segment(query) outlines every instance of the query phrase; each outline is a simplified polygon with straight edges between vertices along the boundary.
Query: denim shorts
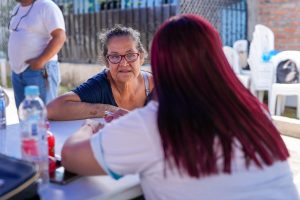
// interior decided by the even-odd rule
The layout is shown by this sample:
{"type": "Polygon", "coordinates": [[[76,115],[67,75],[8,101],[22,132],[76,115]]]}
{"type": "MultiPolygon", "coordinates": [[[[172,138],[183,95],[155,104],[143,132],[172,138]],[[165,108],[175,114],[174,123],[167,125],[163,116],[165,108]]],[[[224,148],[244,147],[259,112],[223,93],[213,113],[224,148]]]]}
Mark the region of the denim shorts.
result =
{"type": "Polygon", "coordinates": [[[18,108],[20,104],[25,97],[24,94],[24,90],[25,86],[32,85],[37,85],[39,88],[40,92],[40,96],[44,103],[46,104],[55,98],[58,94],[59,85],[61,80],[60,81],[60,76],[59,63],[56,61],[49,61],[45,66],[43,69],[37,70],[33,70],[29,67],[23,72],[19,74],[12,72],[12,83],[14,91],[15,99],[17,108],[18,108]],[[47,78],[45,78],[45,69],[47,73],[47,78]]]}

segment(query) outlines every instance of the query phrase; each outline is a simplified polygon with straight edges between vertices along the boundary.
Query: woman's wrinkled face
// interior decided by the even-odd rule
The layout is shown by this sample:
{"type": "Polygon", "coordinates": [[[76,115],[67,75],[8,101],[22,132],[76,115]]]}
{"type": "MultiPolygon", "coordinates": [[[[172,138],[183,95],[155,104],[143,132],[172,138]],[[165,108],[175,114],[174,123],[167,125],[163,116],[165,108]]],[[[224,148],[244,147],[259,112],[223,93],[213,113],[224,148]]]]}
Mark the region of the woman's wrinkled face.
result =
{"type": "Polygon", "coordinates": [[[114,37],[109,40],[107,47],[108,51],[107,53],[107,57],[109,56],[112,61],[118,61],[118,57],[120,56],[122,57],[120,62],[118,63],[109,61],[109,60],[110,59],[106,58],[110,72],[111,75],[114,81],[121,82],[127,82],[129,81],[137,78],[140,72],[140,68],[143,63],[144,59],[143,58],[143,54],[138,51],[136,42],[129,36],[120,36],[118,37],[114,37]]]}

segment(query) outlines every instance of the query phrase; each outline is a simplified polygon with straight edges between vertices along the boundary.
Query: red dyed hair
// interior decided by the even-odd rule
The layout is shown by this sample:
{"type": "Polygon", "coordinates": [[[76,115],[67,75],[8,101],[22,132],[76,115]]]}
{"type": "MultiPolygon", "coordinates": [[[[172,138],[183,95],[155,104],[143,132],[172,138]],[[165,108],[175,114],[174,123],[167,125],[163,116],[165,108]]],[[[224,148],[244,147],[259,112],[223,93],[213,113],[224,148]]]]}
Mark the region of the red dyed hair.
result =
{"type": "Polygon", "coordinates": [[[259,102],[239,81],[229,64],[222,50],[222,44],[218,33],[209,22],[199,16],[187,14],[174,17],[166,21],[159,29],[154,37],[151,50],[151,65],[159,104],[157,120],[166,162],[171,165],[175,164],[178,169],[185,172],[194,177],[218,173],[215,138],[219,139],[218,148],[222,150],[222,155],[224,163],[222,172],[231,173],[231,162],[234,156],[233,149],[233,143],[235,139],[239,141],[245,156],[245,165],[249,166],[250,161],[262,168],[264,164],[271,165],[278,160],[286,160],[288,156],[288,151],[279,133],[263,110],[259,102]]]}

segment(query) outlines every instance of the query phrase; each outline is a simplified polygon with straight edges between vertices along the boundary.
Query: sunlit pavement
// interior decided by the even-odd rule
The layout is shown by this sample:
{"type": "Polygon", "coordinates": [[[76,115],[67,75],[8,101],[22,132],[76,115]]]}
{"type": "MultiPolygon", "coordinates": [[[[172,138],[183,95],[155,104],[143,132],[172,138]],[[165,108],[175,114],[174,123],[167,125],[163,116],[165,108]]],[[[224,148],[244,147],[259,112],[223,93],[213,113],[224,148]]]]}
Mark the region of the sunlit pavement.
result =
{"type": "Polygon", "coordinates": [[[293,173],[294,183],[295,183],[298,190],[300,196],[300,147],[300,139],[292,138],[294,137],[283,136],[283,139],[285,143],[286,144],[290,154],[289,162],[291,169],[293,173]]]}
{"type": "Polygon", "coordinates": [[[17,109],[15,103],[14,95],[13,90],[12,88],[4,88],[5,91],[9,97],[9,104],[7,108],[6,109],[6,115],[7,125],[15,124],[19,122],[17,111],[17,109]]]}

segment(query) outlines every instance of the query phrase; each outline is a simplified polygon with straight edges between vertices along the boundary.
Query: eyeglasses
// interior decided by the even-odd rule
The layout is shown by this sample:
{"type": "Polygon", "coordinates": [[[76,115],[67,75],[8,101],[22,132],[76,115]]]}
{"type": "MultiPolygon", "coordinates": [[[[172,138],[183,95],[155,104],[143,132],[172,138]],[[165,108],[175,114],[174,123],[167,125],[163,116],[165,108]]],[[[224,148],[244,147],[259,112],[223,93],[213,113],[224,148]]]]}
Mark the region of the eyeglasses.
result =
{"type": "Polygon", "coordinates": [[[113,64],[119,64],[121,61],[123,57],[128,63],[135,62],[138,58],[140,54],[138,53],[127,53],[129,54],[121,55],[116,54],[108,55],[105,57],[113,64]]]}
{"type": "MultiPolygon", "coordinates": [[[[29,9],[26,14],[21,17],[18,22],[15,28],[11,29],[16,32],[17,31],[18,31],[19,24],[21,23],[22,19],[26,17],[30,12],[35,2],[35,0],[34,0],[31,5],[29,9]]],[[[13,17],[14,17],[18,14],[20,7],[21,6],[19,6],[14,14],[9,18],[8,29],[10,28],[10,24],[13,17]]]]}

